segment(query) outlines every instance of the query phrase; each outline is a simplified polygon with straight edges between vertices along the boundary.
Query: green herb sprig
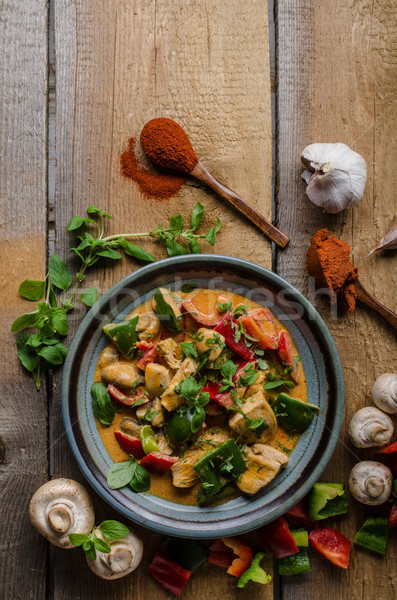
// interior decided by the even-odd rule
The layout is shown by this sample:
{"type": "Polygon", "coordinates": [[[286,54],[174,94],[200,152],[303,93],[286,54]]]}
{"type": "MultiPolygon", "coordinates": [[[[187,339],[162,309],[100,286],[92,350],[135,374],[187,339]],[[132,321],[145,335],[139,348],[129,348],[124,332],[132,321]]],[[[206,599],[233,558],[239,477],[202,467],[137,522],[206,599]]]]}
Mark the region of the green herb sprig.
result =
{"type": "MultiPolygon", "coordinates": [[[[96,559],[96,550],[103,553],[110,553],[111,549],[110,545],[105,541],[100,538],[94,533],[95,528],[88,534],[82,534],[76,533],[68,535],[70,542],[75,546],[82,546],[83,549],[88,558],[93,561],[96,559]]],[[[112,520],[107,520],[99,524],[97,528],[107,540],[116,540],[125,538],[128,535],[129,531],[128,527],[118,521],[112,520]]]]}

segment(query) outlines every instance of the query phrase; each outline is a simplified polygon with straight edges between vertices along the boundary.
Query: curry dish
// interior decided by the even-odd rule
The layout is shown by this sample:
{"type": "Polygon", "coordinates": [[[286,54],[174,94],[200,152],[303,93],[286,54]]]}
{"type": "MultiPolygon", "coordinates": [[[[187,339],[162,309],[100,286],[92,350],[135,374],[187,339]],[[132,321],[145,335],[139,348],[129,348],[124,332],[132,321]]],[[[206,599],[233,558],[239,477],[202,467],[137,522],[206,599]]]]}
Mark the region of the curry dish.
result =
{"type": "Polygon", "coordinates": [[[173,292],[164,288],[157,288],[152,299],[139,306],[121,323],[105,325],[104,332],[111,341],[101,354],[95,373],[95,381],[104,385],[115,410],[113,421],[106,425],[97,418],[97,426],[103,442],[114,463],[135,459],[150,473],[150,493],[173,502],[203,506],[242,494],[251,496],[268,485],[287,464],[300,435],[310,424],[317,410],[316,406],[307,404],[307,391],[305,377],[301,362],[289,333],[268,309],[230,291],[201,289],[173,292]]]}

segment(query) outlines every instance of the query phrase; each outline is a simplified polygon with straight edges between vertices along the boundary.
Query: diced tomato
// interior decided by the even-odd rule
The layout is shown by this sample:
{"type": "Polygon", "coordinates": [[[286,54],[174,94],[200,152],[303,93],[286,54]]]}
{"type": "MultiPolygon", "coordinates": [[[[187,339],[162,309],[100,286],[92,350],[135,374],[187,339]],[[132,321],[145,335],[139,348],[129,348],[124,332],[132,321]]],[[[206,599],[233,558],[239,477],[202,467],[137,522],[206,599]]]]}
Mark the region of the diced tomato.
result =
{"type": "Polygon", "coordinates": [[[216,540],[211,545],[208,561],[219,566],[227,567],[228,574],[238,577],[248,569],[252,561],[252,549],[244,542],[236,537],[229,537],[216,540]]]}
{"type": "Polygon", "coordinates": [[[391,529],[396,529],[397,527],[397,502],[393,504],[389,517],[388,522],[388,527],[391,529]]]}
{"type": "Polygon", "coordinates": [[[397,453],[397,441],[396,441],[380,450],[378,450],[378,453],[387,454],[397,453]]]}
{"type": "Polygon", "coordinates": [[[124,451],[138,459],[144,458],[145,454],[140,439],[126,434],[120,431],[116,431],[115,436],[120,446],[124,451]]]}
{"type": "Polygon", "coordinates": [[[137,346],[140,351],[143,351],[143,355],[138,359],[137,363],[137,367],[141,369],[141,370],[145,370],[147,365],[156,361],[158,357],[157,344],[149,343],[145,341],[137,342],[137,346]]]}
{"type": "Polygon", "coordinates": [[[137,387],[132,394],[125,394],[114,385],[109,385],[107,389],[113,401],[114,401],[119,405],[125,407],[131,407],[141,405],[149,402],[149,398],[147,397],[147,393],[142,386],[137,387]]]}
{"type": "MultiPolygon", "coordinates": [[[[224,317],[224,312],[220,312],[218,309],[218,304],[212,313],[205,313],[198,309],[195,303],[189,298],[188,298],[182,302],[181,307],[183,313],[187,314],[197,323],[206,327],[215,327],[224,317]]],[[[223,295],[217,297],[217,302],[227,304],[230,299],[223,295]]]]}
{"type": "Polygon", "coordinates": [[[180,596],[184,586],[188,580],[192,572],[186,569],[185,569],[175,561],[169,559],[157,551],[149,567],[149,573],[162,585],[172,593],[178,596],[180,596]]]}
{"type": "Polygon", "coordinates": [[[180,460],[176,457],[170,456],[159,452],[153,451],[142,458],[140,464],[149,470],[151,470],[159,473],[163,473],[168,472],[171,466],[180,460]]]}
{"type": "Polygon", "coordinates": [[[278,336],[276,324],[273,316],[268,308],[262,308],[250,312],[246,315],[241,316],[239,320],[243,323],[245,331],[253,338],[257,340],[260,347],[264,349],[269,349],[274,350],[278,348],[278,336]]]}
{"type": "Polygon", "coordinates": [[[299,552],[294,539],[289,529],[286,521],[283,517],[279,517],[278,519],[264,526],[258,530],[259,536],[263,546],[271,552],[275,558],[282,558],[299,552]]]}
{"type": "Polygon", "coordinates": [[[344,569],[347,569],[349,564],[351,544],[350,540],[336,530],[331,528],[321,528],[316,530],[311,531],[309,535],[309,540],[311,544],[316,551],[329,561],[338,566],[344,569]]]}
{"type": "Polygon", "coordinates": [[[234,551],[229,547],[225,545],[222,539],[216,539],[212,544],[210,548],[210,552],[208,562],[222,567],[229,568],[232,564],[235,557],[234,551]]]}
{"type": "Polygon", "coordinates": [[[251,360],[254,358],[254,351],[245,343],[243,335],[240,329],[240,324],[238,320],[234,319],[230,313],[227,313],[215,328],[214,331],[224,336],[226,344],[244,359],[251,360]]]}
{"type": "Polygon", "coordinates": [[[295,523],[303,525],[309,529],[313,529],[318,527],[318,522],[312,521],[309,516],[309,513],[307,509],[305,499],[303,499],[283,515],[291,523],[295,523]]]}

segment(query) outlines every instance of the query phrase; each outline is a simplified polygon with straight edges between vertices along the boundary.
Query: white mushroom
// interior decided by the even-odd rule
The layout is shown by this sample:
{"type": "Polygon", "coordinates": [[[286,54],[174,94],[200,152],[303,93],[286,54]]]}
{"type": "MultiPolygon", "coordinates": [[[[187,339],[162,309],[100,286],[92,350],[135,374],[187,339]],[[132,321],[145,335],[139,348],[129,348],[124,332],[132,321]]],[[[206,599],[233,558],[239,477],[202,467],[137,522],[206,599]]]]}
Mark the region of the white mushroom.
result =
{"type": "Polygon", "coordinates": [[[153,398],[162,394],[170,383],[172,379],[172,376],[170,370],[164,366],[157,363],[149,363],[145,370],[145,386],[148,392],[150,397],[153,398]]]}
{"type": "Polygon", "coordinates": [[[350,491],[354,498],[360,502],[369,505],[380,505],[387,501],[391,492],[392,480],[392,474],[389,468],[381,463],[374,461],[363,461],[356,464],[352,469],[349,480],[349,485],[350,491]]]}
{"type": "Polygon", "coordinates": [[[124,538],[116,540],[111,540],[104,537],[98,528],[94,530],[95,535],[109,544],[111,549],[110,553],[103,553],[96,550],[96,557],[94,561],[87,557],[87,563],[89,567],[95,574],[104,579],[112,580],[121,578],[135,570],[139,565],[141,561],[143,552],[143,544],[140,538],[129,529],[129,534],[124,538]]]}
{"type": "Polygon", "coordinates": [[[397,414],[397,374],[390,373],[386,373],[378,377],[373,386],[372,393],[373,400],[377,407],[387,413],[392,414],[397,414]]]}
{"type": "Polygon", "coordinates": [[[160,330],[161,326],[160,322],[156,314],[152,311],[148,311],[139,316],[138,323],[136,329],[138,333],[139,339],[147,341],[151,340],[157,336],[160,330]]]}
{"type": "Polygon", "coordinates": [[[351,443],[358,448],[366,448],[376,446],[381,446],[390,442],[394,431],[393,423],[390,417],[375,407],[364,407],[355,413],[349,424],[348,433],[351,443]]]}
{"type": "Polygon", "coordinates": [[[69,540],[69,535],[73,533],[90,534],[94,525],[94,510],[89,495],[83,486],[74,480],[59,478],[50,481],[41,486],[32,497],[29,508],[29,517],[34,527],[54,545],[67,549],[75,547],[69,540]]]}

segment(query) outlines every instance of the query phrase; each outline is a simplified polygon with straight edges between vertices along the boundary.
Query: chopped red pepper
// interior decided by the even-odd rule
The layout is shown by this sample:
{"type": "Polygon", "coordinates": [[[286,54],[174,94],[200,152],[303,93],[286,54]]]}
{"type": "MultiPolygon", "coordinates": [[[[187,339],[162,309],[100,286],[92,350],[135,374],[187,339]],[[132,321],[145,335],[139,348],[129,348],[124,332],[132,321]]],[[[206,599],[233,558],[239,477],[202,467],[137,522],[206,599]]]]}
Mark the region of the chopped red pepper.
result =
{"type": "Polygon", "coordinates": [[[306,502],[305,498],[304,498],[288,511],[284,516],[289,522],[303,525],[304,526],[309,529],[313,529],[318,527],[318,523],[310,519],[308,510],[306,506],[306,502]]]}
{"type": "Polygon", "coordinates": [[[162,585],[172,593],[178,596],[180,596],[184,586],[188,580],[192,572],[184,568],[174,561],[169,559],[160,553],[156,552],[150,565],[149,566],[149,573],[162,585]]]}
{"type": "Polygon", "coordinates": [[[123,450],[129,454],[134,456],[135,458],[142,459],[145,455],[140,439],[126,434],[120,431],[116,431],[115,436],[120,446],[123,450]]]}
{"type": "Polygon", "coordinates": [[[164,473],[168,471],[171,467],[174,464],[180,460],[176,457],[170,456],[159,452],[153,451],[143,457],[140,464],[149,470],[151,470],[160,473],[164,473]]]}
{"type": "Polygon", "coordinates": [[[387,454],[397,453],[397,441],[396,441],[380,450],[378,450],[378,453],[387,454]]]}
{"type": "Polygon", "coordinates": [[[336,530],[331,528],[322,528],[311,531],[309,535],[309,540],[311,544],[316,551],[329,561],[342,568],[347,569],[349,564],[351,544],[350,540],[336,530]]]}
{"type": "Polygon", "coordinates": [[[252,561],[252,549],[244,542],[235,536],[214,541],[210,548],[210,554],[208,560],[210,562],[217,565],[228,568],[227,573],[239,578],[249,567],[252,561]]]}
{"type": "Polygon", "coordinates": [[[149,402],[149,398],[147,397],[146,392],[142,386],[137,387],[132,394],[125,394],[114,385],[109,385],[107,389],[111,397],[115,402],[121,406],[126,406],[131,407],[135,405],[137,406],[149,402]]]}
{"type": "MultiPolygon", "coordinates": [[[[201,391],[210,393],[210,399],[215,401],[218,404],[224,407],[229,408],[233,408],[235,401],[232,395],[229,391],[221,393],[219,389],[223,386],[222,382],[207,382],[201,391]]],[[[238,380],[245,375],[244,368],[249,364],[256,364],[256,359],[251,361],[240,361],[236,362],[237,369],[232,379],[233,383],[237,384],[238,380]]],[[[242,386],[239,390],[242,395],[245,390],[242,386]]]]}
{"type": "Polygon", "coordinates": [[[145,370],[147,365],[156,361],[158,357],[157,344],[149,343],[145,341],[141,341],[136,344],[139,350],[143,351],[143,355],[138,359],[137,363],[137,367],[142,370],[145,370]]]}
{"type": "Polygon", "coordinates": [[[212,544],[210,548],[210,552],[208,562],[222,567],[229,568],[232,564],[235,557],[233,550],[225,545],[222,539],[216,539],[212,544]]]}
{"type": "Polygon", "coordinates": [[[273,316],[268,308],[262,308],[250,312],[246,315],[241,316],[239,320],[243,323],[245,331],[251,336],[258,341],[259,346],[264,349],[270,349],[274,350],[278,348],[278,337],[277,328],[273,316]]]}
{"type": "Polygon", "coordinates": [[[215,327],[214,331],[224,336],[226,344],[230,347],[243,358],[247,360],[252,360],[254,356],[254,351],[246,345],[240,329],[240,324],[238,320],[234,319],[232,315],[228,312],[222,319],[219,324],[215,327]]]}
{"type": "Polygon", "coordinates": [[[393,504],[389,517],[388,522],[388,527],[391,529],[396,529],[397,527],[397,502],[393,504]]]}
{"type": "MultiPolygon", "coordinates": [[[[205,313],[198,309],[195,303],[189,298],[188,298],[182,302],[181,307],[183,313],[188,313],[191,318],[197,323],[204,326],[209,327],[215,327],[224,317],[224,312],[220,312],[218,309],[218,304],[212,313],[205,313]]],[[[217,302],[228,304],[230,299],[223,295],[217,297],[217,302]]]]}
{"type": "Polygon", "coordinates": [[[277,558],[282,558],[299,552],[298,548],[292,535],[289,530],[287,522],[283,517],[279,517],[279,518],[259,529],[258,533],[263,546],[267,549],[277,558]]]}

